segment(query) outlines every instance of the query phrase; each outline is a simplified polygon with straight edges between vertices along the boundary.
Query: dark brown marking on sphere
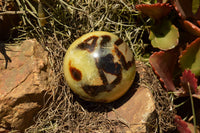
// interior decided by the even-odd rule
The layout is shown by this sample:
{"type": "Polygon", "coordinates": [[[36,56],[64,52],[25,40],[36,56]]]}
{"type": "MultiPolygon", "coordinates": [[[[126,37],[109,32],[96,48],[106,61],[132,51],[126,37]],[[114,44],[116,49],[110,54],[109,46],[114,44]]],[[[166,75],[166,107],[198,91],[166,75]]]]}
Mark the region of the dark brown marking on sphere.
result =
{"type": "Polygon", "coordinates": [[[95,36],[92,36],[88,38],[78,45],[77,48],[79,48],[83,50],[87,50],[89,52],[93,52],[97,44],[97,41],[99,37],[95,36]],[[91,40],[92,40],[92,43],[91,44],[87,43],[91,40]]]}
{"type": "Polygon", "coordinates": [[[122,78],[122,75],[118,75],[116,79],[110,84],[104,85],[86,85],[82,86],[83,90],[89,95],[93,97],[98,95],[99,93],[103,92],[107,92],[112,91],[112,89],[116,87],[117,84],[119,84],[122,78]]]}
{"type": "Polygon", "coordinates": [[[104,85],[107,85],[108,83],[108,81],[103,71],[103,70],[100,65],[97,61],[96,59],[95,62],[98,69],[99,75],[101,79],[102,80],[104,85]]]}
{"type": "Polygon", "coordinates": [[[108,35],[104,35],[100,37],[102,37],[102,40],[100,44],[101,46],[105,47],[107,43],[111,40],[111,37],[108,35]]]}
{"type": "Polygon", "coordinates": [[[99,75],[102,81],[103,81],[103,85],[87,85],[83,86],[83,90],[89,95],[93,97],[97,95],[101,92],[107,92],[112,91],[112,89],[116,87],[116,85],[120,83],[122,78],[122,66],[120,64],[116,63],[114,63],[114,58],[112,54],[108,54],[108,55],[99,58],[95,60],[97,68],[98,68],[99,75]],[[104,73],[108,73],[118,76],[109,84],[107,79],[104,73]]]}
{"type": "Polygon", "coordinates": [[[71,66],[71,62],[69,62],[69,70],[71,75],[74,80],[79,81],[82,79],[82,75],[81,71],[76,68],[71,66]]]}
{"type": "Polygon", "coordinates": [[[118,46],[123,43],[123,41],[120,37],[117,41],[116,40],[114,44],[118,46]]]}
{"type": "Polygon", "coordinates": [[[121,65],[117,63],[114,63],[114,58],[112,54],[107,54],[106,56],[102,57],[99,58],[98,62],[98,66],[96,66],[100,69],[103,69],[104,72],[109,73],[115,75],[119,75],[121,73],[122,69],[121,65]]]}
{"type": "Polygon", "coordinates": [[[120,60],[120,62],[121,62],[124,69],[127,70],[134,64],[134,58],[133,56],[132,61],[130,61],[126,62],[125,58],[122,52],[121,53],[117,47],[115,47],[115,51],[120,60]]]}
{"type": "Polygon", "coordinates": [[[97,96],[98,94],[99,93],[103,91],[105,91],[104,85],[98,85],[100,86],[92,85],[94,86],[90,85],[86,85],[82,87],[87,94],[91,96],[97,96]]]}
{"type": "Polygon", "coordinates": [[[85,85],[82,87],[85,92],[89,95],[93,97],[98,95],[99,93],[104,92],[108,92],[112,90],[115,86],[111,85],[113,84],[110,84],[106,85],[85,85]]]}
{"type": "Polygon", "coordinates": [[[117,84],[119,84],[121,82],[122,78],[122,74],[118,75],[116,79],[111,83],[113,89],[117,84]]]}
{"type": "MultiPolygon", "coordinates": [[[[126,67],[128,67],[125,61],[125,59],[121,52],[118,49],[114,51],[117,52],[117,56],[119,57],[120,55],[120,61],[125,62],[121,64],[123,65],[114,62],[114,57],[112,54],[108,54],[104,56],[100,56],[100,57],[95,59],[95,63],[98,70],[99,75],[103,83],[102,85],[83,85],[82,87],[85,92],[89,95],[93,97],[98,95],[101,92],[107,92],[112,91],[113,87],[114,88],[121,82],[122,78],[122,65],[126,67]],[[105,73],[110,73],[108,74],[116,75],[116,77],[109,85],[108,81],[107,77],[106,79],[105,73]]],[[[98,37],[96,36],[92,36],[88,38],[83,42],[76,47],[79,48],[83,50],[86,50],[90,52],[93,52],[97,44],[98,37]],[[87,43],[92,40],[91,44],[87,43]]],[[[103,52],[104,54],[105,48],[110,41],[111,39],[112,38],[108,35],[103,35],[100,44],[99,54],[102,55],[103,52]]],[[[122,39],[118,39],[115,43],[115,45],[119,45],[124,42],[123,41],[122,39]]],[[[76,70],[74,76],[75,77],[79,77],[79,72],[78,74],[76,70]]]]}

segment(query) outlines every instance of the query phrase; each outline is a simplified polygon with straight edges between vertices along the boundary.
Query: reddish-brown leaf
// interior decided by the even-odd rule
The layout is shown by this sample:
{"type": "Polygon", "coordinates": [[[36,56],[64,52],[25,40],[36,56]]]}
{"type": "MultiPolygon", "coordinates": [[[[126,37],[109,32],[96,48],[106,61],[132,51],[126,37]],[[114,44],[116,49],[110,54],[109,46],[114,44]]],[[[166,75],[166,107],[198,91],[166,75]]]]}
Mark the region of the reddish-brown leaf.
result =
{"type": "Polygon", "coordinates": [[[184,19],[188,18],[193,17],[192,8],[192,0],[175,0],[174,5],[175,8],[179,14],[179,16],[183,18],[184,19]]]}
{"type": "Polygon", "coordinates": [[[176,125],[177,129],[180,133],[191,133],[191,131],[188,127],[187,123],[183,120],[182,119],[180,116],[176,115],[175,116],[174,121],[176,125]]]}
{"type": "Polygon", "coordinates": [[[182,20],[184,21],[181,20],[180,22],[184,28],[186,30],[193,35],[198,36],[200,37],[200,28],[189,21],[187,20],[182,20]]]}
{"type": "Polygon", "coordinates": [[[197,91],[197,79],[196,79],[194,74],[189,70],[185,70],[182,74],[181,78],[180,76],[181,84],[183,91],[184,94],[188,94],[189,96],[189,90],[190,88],[192,93],[197,93],[195,94],[199,93],[197,91]]]}
{"type": "Polygon", "coordinates": [[[168,15],[172,8],[172,7],[173,6],[168,3],[155,3],[157,4],[153,4],[149,5],[151,4],[146,4],[136,5],[136,9],[140,11],[144,14],[148,16],[157,20],[167,15],[168,15]]]}
{"type": "Polygon", "coordinates": [[[175,86],[173,82],[173,73],[175,66],[177,62],[178,57],[178,53],[177,49],[171,49],[173,50],[165,51],[155,52],[155,53],[151,55],[149,61],[155,73],[160,77],[160,81],[164,83],[164,87],[165,87],[167,91],[174,91],[176,90],[175,86]]]}
{"type": "Polygon", "coordinates": [[[199,27],[200,25],[200,20],[197,20],[197,23],[199,27]]]}
{"type": "Polygon", "coordinates": [[[178,14],[182,19],[180,23],[181,23],[184,28],[185,29],[193,35],[198,36],[200,36],[200,27],[198,27],[199,25],[199,21],[198,21],[200,18],[200,6],[197,10],[196,7],[198,7],[198,2],[194,4],[194,0],[175,0],[174,4],[173,2],[174,7],[178,13],[178,14]],[[195,9],[195,13],[193,13],[193,10],[195,9]],[[195,7],[194,6],[195,4],[195,7]]]}

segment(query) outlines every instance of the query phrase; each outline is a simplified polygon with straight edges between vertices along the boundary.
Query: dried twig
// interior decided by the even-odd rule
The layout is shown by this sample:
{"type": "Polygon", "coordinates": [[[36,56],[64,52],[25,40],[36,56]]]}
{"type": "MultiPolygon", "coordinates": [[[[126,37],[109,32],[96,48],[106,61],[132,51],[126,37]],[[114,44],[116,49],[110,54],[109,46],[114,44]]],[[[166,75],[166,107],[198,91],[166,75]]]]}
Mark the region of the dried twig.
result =
{"type": "Polygon", "coordinates": [[[2,11],[4,12],[0,12],[0,15],[12,15],[21,14],[25,14],[25,11],[2,11]]]}

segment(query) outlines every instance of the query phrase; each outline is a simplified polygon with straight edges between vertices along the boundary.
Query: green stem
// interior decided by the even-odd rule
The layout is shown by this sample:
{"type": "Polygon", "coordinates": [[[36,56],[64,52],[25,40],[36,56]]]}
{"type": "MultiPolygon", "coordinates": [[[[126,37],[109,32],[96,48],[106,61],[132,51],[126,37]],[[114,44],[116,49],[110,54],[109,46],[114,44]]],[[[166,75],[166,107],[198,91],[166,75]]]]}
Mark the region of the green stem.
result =
{"type": "Polygon", "coordinates": [[[193,99],[191,91],[190,84],[188,82],[188,85],[190,97],[192,109],[193,117],[194,131],[194,133],[197,133],[196,122],[196,117],[195,112],[193,99]]]}

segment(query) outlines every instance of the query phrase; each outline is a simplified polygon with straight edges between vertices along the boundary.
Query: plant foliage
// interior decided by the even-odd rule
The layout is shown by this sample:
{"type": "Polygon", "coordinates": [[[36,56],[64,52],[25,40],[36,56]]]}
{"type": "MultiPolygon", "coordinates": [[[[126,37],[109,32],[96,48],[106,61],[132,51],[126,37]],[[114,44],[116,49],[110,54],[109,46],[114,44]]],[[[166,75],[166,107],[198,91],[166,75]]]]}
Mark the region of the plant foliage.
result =
{"type": "MultiPolygon", "coordinates": [[[[199,91],[200,87],[199,83],[200,75],[200,27],[200,4],[199,0],[170,0],[164,1],[160,0],[158,3],[149,5],[139,5],[135,7],[145,15],[149,16],[153,20],[149,24],[149,38],[151,41],[151,45],[155,48],[157,48],[161,51],[151,52],[154,53],[150,56],[149,61],[154,71],[158,76],[160,80],[163,84],[167,91],[173,92],[173,93],[177,98],[182,97],[190,97],[191,103],[193,103],[193,98],[196,98],[200,100],[200,95],[199,91]],[[149,13],[151,10],[154,15],[149,13]],[[161,9],[159,8],[164,7],[161,9]]],[[[191,132],[189,128],[187,128],[187,123],[182,120],[180,116],[175,116],[175,123],[177,124],[177,128],[179,132],[184,132],[189,133],[191,132]]],[[[192,106],[193,117],[195,115],[194,106],[192,106]]],[[[193,122],[196,124],[195,117],[193,122]]]]}

